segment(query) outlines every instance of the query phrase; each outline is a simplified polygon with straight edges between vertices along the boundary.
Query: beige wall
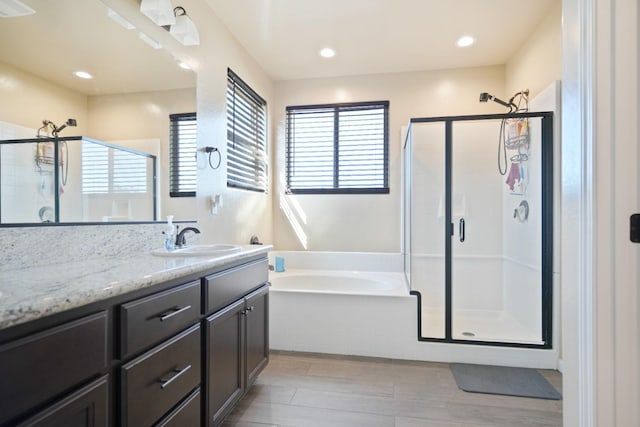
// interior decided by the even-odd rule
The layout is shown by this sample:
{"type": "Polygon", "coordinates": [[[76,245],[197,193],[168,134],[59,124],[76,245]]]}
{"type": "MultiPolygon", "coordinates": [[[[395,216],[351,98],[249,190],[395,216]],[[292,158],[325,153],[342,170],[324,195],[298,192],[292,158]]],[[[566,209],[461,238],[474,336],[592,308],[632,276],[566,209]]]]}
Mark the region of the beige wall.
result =
{"type": "Polygon", "coordinates": [[[159,210],[159,220],[163,219],[168,215],[173,215],[176,220],[196,219],[196,198],[169,198],[169,114],[196,112],[196,88],[153,92],[97,96],[91,96],[88,101],[89,125],[87,135],[105,141],[114,142],[120,145],[157,155],[159,210]],[[159,147],[147,146],[141,146],[139,140],[159,140],[159,147]]]}
{"type": "Polygon", "coordinates": [[[478,102],[479,93],[486,91],[503,97],[504,70],[502,66],[489,67],[405,73],[277,82],[275,107],[272,111],[276,147],[272,155],[274,182],[274,242],[277,249],[288,250],[400,252],[401,219],[401,128],[407,125],[409,118],[436,116],[502,112],[498,104],[482,104],[478,102]],[[390,165],[390,195],[284,195],[285,151],[285,109],[287,105],[296,105],[380,100],[390,100],[390,165]]]}
{"type": "Polygon", "coordinates": [[[220,150],[222,157],[222,164],[216,171],[207,167],[198,171],[197,218],[203,241],[210,242],[248,243],[252,235],[257,234],[262,242],[269,243],[273,241],[272,234],[271,195],[243,190],[226,188],[226,102],[227,68],[229,67],[266,100],[269,114],[273,114],[273,83],[202,0],[187,0],[180,4],[186,8],[197,24],[202,45],[195,47],[187,48],[175,46],[174,52],[192,60],[197,65],[198,147],[213,146],[220,150]],[[210,213],[211,197],[221,194],[222,204],[215,215],[210,213]]]}
{"type": "MultiPolygon", "coordinates": [[[[138,0],[102,0],[129,20],[162,43],[169,53],[190,63],[198,73],[197,110],[199,116],[198,147],[213,146],[218,148],[222,155],[222,165],[218,170],[204,169],[199,171],[198,195],[196,199],[191,201],[193,213],[188,217],[197,218],[202,232],[202,241],[248,243],[250,236],[256,234],[266,243],[272,242],[271,196],[265,194],[226,188],[226,83],[227,67],[231,68],[267,101],[270,110],[273,93],[273,83],[230,34],[226,28],[211,11],[204,0],[183,0],[181,4],[198,25],[202,45],[195,47],[185,47],[180,45],[164,30],[152,24],[138,12],[138,0]],[[215,216],[209,213],[210,197],[216,194],[222,195],[223,205],[215,216]]],[[[25,126],[37,127],[45,117],[57,123],[72,117],[78,119],[79,127],[76,133],[87,133],[87,124],[91,121],[93,130],[103,139],[121,139],[119,130],[128,130],[122,139],[148,138],[148,134],[141,130],[145,127],[130,121],[119,127],[109,125],[126,111],[115,113],[113,108],[120,99],[94,98],[89,107],[87,97],[57,87],[28,75],[18,77],[15,69],[0,65],[0,120],[25,126]],[[103,123],[92,119],[99,110],[110,111],[111,116],[103,123]],[[52,116],[53,111],[61,116],[52,116]],[[89,110],[93,113],[90,119],[89,110]]],[[[135,118],[150,123],[157,120],[150,111],[137,110],[135,118]]],[[[130,104],[127,108],[133,113],[137,108],[130,104]]]]}
{"type": "Polygon", "coordinates": [[[44,120],[51,120],[59,126],[69,118],[75,118],[79,124],[72,134],[76,134],[86,129],[87,119],[87,97],[82,94],[66,89],[4,63],[0,63],[0,121],[6,122],[35,129],[39,128],[44,120]]]}
{"type": "MultiPolygon", "coordinates": [[[[400,130],[411,117],[503,112],[499,104],[479,104],[478,94],[485,91],[506,99],[523,85],[530,89],[533,96],[552,81],[560,78],[560,8],[554,8],[525,45],[503,66],[324,79],[273,82],[232,36],[203,0],[184,0],[182,4],[197,23],[202,43],[197,47],[183,47],[161,30],[155,35],[172,54],[192,64],[197,72],[198,147],[213,146],[219,148],[223,159],[221,167],[215,170],[207,168],[199,171],[198,194],[193,208],[205,241],[246,243],[252,234],[258,234],[263,242],[275,244],[278,249],[293,249],[400,252],[400,205],[401,151],[400,130]],[[390,194],[370,196],[289,196],[282,193],[282,179],[284,168],[284,113],[286,105],[359,101],[390,100],[390,194]],[[269,144],[271,155],[270,178],[272,182],[270,195],[226,188],[226,71],[228,66],[267,100],[272,140],[269,144]],[[217,194],[222,195],[223,205],[215,215],[210,213],[210,198],[217,194]]],[[[89,111],[98,107],[96,99],[88,106],[87,98],[59,88],[47,88],[49,93],[42,102],[29,93],[17,100],[16,87],[33,77],[7,77],[7,66],[0,66],[0,120],[32,127],[44,118],[62,122],[68,117],[76,117],[81,126],[88,122],[96,132],[102,132],[100,124],[92,120],[89,111]],[[60,117],[47,117],[51,111],[64,112],[60,117]]],[[[138,24],[140,19],[136,0],[102,0],[138,24]]],[[[31,85],[46,86],[46,82],[30,81],[31,85]]]]}
{"type": "Polygon", "coordinates": [[[506,78],[505,83],[506,93],[510,96],[519,91],[525,89],[530,89],[530,98],[533,98],[553,82],[562,78],[562,5],[560,1],[551,10],[531,35],[526,43],[517,50],[506,64],[506,78]]]}

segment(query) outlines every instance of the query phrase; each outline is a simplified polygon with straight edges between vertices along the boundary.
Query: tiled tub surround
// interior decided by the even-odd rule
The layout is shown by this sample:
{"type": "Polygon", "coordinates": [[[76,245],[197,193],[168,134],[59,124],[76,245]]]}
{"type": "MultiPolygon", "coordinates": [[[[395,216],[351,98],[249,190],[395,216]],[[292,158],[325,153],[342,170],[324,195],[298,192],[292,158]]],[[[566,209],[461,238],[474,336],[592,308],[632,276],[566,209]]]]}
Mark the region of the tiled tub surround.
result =
{"type": "MultiPolygon", "coordinates": [[[[149,252],[162,246],[162,224],[104,226],[8,228],[0,229],[0,243],[3,247],[0,271],[0,330],[12,326],[154,285],[256,256],[270,250],[271,246],[244,246],[241,252],[217,258],[200,257],[188,258],[169,258],[152,256],[149,252]]],[[[198,240],[191,234],[188,242],[195,244],[198,240]]]]}

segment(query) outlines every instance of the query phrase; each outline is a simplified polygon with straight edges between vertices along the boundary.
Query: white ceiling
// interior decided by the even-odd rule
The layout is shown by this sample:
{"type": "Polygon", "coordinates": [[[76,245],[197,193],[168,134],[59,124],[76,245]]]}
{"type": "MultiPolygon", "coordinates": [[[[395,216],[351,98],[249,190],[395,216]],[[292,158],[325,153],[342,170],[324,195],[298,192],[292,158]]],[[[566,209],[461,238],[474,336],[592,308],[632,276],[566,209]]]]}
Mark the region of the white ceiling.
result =
{"type": "MultiPolygon", "coordinates": [[[[139,29],[127,30],[107,16],[108,8],[99,0],[20,0],[35,10],[35,14],[20,17],[0,18],[0,61],[81,93],[90,95],[138,92],[195,87],[195,73],[178,68],[176,59],[171,56],[166,49],[154,50],[138,37],[139,29]],[[71,73],[80,69],[87,71],[94,75],[95,80],[81,80],[71,73]]],[[[151,28],[170,38],[164,31],[150,24],[151,28]]],[[[140,14],[140,23],[136,23],[137,28],[146,18],[140,14]]],[[[124,0],[123,5],[130,4],[124,0]]]]}
{"type": "Polygon", "coordinates": [[[429,70],[504,64],[526,40],[552,7],[562,0],[206,0],[216,14],[271,78],[281,80],[351,75],[429,70]],[[457,48],[454,43],[462,35],[471,35],[477,39],[476,45],[465,49],[457,48]],[[337,55],[329,60],[318,57],[318,50],[329,45],[337,51],[337,55]]]}
{"type": "MultiPolygon", "coordinates": [[[[279,80],[467,67],[503,64],[514,54],[558,0],[205,0],[237,39],[270,77],[279,80]],[[478,43],[466,49],[456,48],[454,43],[461,35],[473,35],[478,43]],[[324,46],[336,48],[337,56],[329,60],[319,57],[318,52],[324,46]]],[[[107,17],[107,7],[100,0],[21,0],[37,11],[35,15],[13,18],[0,18],[0,61],[89,95],[134,92],[195,87],[195,74],[178,68],[175,59],[164,49],[156,51],[138,39],[138,30],[126,30],[107,17]],[[97,79],[86,82],[70,74],[80,68],[93,73],[97,79]]],[[[108,0],[114,4],[132,9],[131,16],[140,18],[135,27],[158,30],[157,36],[174,40],[137,12],[137,0],[108,0]]],[[[176,6],[181,0],[171,0],[176,6]]]]}

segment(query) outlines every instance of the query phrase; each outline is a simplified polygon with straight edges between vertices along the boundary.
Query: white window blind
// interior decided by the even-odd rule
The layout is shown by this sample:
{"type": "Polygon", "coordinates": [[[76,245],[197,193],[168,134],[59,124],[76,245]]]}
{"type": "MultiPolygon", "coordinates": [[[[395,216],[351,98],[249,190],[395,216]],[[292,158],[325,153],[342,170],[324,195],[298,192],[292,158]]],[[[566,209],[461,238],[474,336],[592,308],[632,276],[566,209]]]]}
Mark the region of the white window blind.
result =
{"type": "Polygon", "coordinates": [[[83,141],[82,146],[82,194],[136,193],[147,193],[148,165],[148,158],[126,151],[95,143],[83,141]]]}
{"type": "Polygon", "coordinates": [[[170,166],[170,197],[192,197],[196,196],[197,176],[196,149],[197,145],[197,118],[196,113],[186,113],[182,114],[174,114],[170,115],[170,154],[169,158],[170,166]]]}
{"type": "Polygon", "coordinates": [[[120,150],[113,150],[113,191],[117,193],[146,193],[147,189],[147,158],[124,151],[120,150]]]}
{"type": "Polygon", "coordinates": [[[388,193],[388,101],[375,102],[287,107],[287,181],[288,191],[295,193],[388,193]]]}
{"type": "Polygon", "coordinates": [[[227,104],[227,186],[262,192],[267,192],[267,153],[266,146],[267,142],[266,133],[266,101],[256,93],[234,73],[228,69],[227,104]]]}
{"type": "Polygon", "coordinates": [[[109,193],[109,147],[97,144],[82,142],[82,194],[105,194],[109,193]]]}

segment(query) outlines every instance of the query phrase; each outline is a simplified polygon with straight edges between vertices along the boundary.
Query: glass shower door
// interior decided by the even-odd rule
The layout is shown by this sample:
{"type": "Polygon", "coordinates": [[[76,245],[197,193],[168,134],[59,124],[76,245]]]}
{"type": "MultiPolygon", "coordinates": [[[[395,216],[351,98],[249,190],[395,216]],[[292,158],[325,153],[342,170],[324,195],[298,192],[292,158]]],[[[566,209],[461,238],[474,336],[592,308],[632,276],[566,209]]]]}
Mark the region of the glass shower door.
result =
{"type": "Polygon", "coordinates": [[[412,290],[420,295],[420,336],[432,339],[446,339],[446,313],[445,234],[444,227],[446,223],[445,216],[446,193],[445,178],[445,155],[446,149],[445,124],[441,122],[413,123],[405,150],[405,177],[410,177],[405,182],[405,253],[409,254],[405,262],[412,290]]]}
{"type": "Polygon", "coordinates": [[[412,293],[418,297],[420,340],[442,342],[544,348],[551,347],[553,272],[553,194],[552,113],[514,113],[516,114],[422,118],[412,119],[404,153],[404,243],[405,269],[412,293]],[[503,138],[509,132],[515,133],[515,137],[503,138]]]}
{"type": "Polygon", "coordinates": [[[534,344],[542,344],[541,324],[542,308],[541,246],[540,141],[530,141],[528,133],[529,122],[533,120],[537,131],[541,119],[506,119],[501,120],[461,121],[452,123],[451,157],[451,339],[458,340],[534,344]],[[520,145],[507,142],[501,137],[517,126],[527,134],[520,145]]]}

